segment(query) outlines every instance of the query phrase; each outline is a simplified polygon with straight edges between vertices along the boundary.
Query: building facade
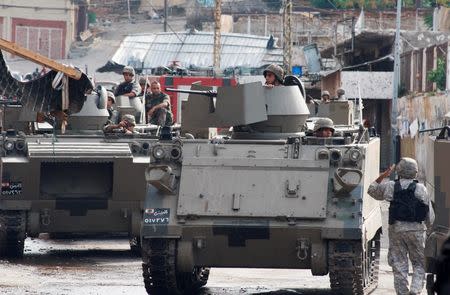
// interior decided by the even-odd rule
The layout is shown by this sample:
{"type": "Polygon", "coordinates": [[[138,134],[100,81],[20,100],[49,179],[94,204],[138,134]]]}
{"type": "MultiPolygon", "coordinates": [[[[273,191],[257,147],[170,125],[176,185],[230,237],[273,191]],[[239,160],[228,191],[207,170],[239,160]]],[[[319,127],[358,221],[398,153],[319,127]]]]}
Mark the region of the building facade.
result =
{"type": "MultiPolygon", "coordinates": [[[[3,0],[1,5],[0,14],[0,37],[16,43],[28,49],[53,59],[62,59],[66,57],[71,44],[77,37],[81,30],[85,29],[85,26],[78,26],[78,19],[86,19],[80,16],[80,7],[82,7],[81,11],[85,14],[88,1],[60,0],[3,0]]],[[[8,58],[14,58],[14,56],[8,56],[8,58]]]]}

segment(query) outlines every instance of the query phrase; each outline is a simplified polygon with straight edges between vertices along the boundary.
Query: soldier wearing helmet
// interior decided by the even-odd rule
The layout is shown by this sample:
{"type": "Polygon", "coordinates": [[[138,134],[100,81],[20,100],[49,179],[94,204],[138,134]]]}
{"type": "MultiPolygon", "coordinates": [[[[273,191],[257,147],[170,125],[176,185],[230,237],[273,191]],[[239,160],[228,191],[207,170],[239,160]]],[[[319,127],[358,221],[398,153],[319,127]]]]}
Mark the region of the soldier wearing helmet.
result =
{"type": "Polygon", "coordinates": [[[118,133],[131,134],[138,133],[134,130],[135,124],[136,126],[136,121],[134,116],[129,114],[127,114],[123,116],[121,121],[117,124],[111,124],[107,125],[104,129],[105,132],[111,132],[118,133]]]}
{"type": "Polygon", "coordinates": [[[322,92],[321,98],[323,103],[329,103],[330,101],[330,95],[329,91],[326,90],[322,92]]]}
{"type": "Polygon", "coordinates": [[[115,96],[111,91],[107,91],[107,110],[109,114],[108,119],[108,123],[106,124],[117,124],[118,122],[119,115],[117,110],[114,109],[115,100],[115,96]]]}
{"type": "Polygon", "coordinates": [[[140,94],[141,90],[141,88],[139,84],[135,81],[135,71],[133,67],[129,66],[125,66],[122,71],[124,78],[124,82],[118,85],[115,92],[115,96],[120,96],[122,95],[130,97],[128,98],[133,98],[140,94]]]}
{"type": "Polygon", "coordinates": [[[264,86],[268,87],[269,88],[273,88],[274,86],[278,86],[283,85],[284,77],[284,70],[279,66],[275,64],[271,64],[263,71],[263,75],[264,75],[266,81],[264,86]]]}
{"type": "Polygon", "coordinates": [[[336,93],[337,95],[337,100],[341,101],[343,100],[347,100],[346,96],[345,95],[345,90],[341,88],[339,88],[336,93]]]}
{"type": "Polygon", "coordinates": [[[328,118],[320,118],[315,122],[313,132],[314,130],[314,136],[324,138],[332,137],[335,131],[334,124],[332,120],[328,118]]]}
{"type": "Polygon", "coordinates": [[[425,277],[425,259],[424,252],[426,236],[426,230],[431,231],[431,227],[434,220],[434,213],[426,187],[415,179],[418,171],[418,166],[416,160],[405,157],[400,160],[395,169],[399,178],[394,181],[390,180],[382,182],[384,178],[388,177],[394,170],[395,165],[393,165],[379,176],[368,188],[368,194],[378,200],[385,200],[390,202],[389,213],[389,242],[388,263],[393,268],[394,282],[394,286],[397,294],[407,294],[420,295],[423,288],[425,277]],[[412,264],[413,272],[412,280],[410,286],[408,286],[408,256],[412,264]]]}
{"type": "Polygon", "coordinates": [[[146,76],[141,76],[139,79],[139,84],[141,87],[141,91],[139,95],[139,96],[143,96],[150,91],[150,83],[148,81],[146,76]],[[147,93],[144,93],[145,92],[147,93]]]}

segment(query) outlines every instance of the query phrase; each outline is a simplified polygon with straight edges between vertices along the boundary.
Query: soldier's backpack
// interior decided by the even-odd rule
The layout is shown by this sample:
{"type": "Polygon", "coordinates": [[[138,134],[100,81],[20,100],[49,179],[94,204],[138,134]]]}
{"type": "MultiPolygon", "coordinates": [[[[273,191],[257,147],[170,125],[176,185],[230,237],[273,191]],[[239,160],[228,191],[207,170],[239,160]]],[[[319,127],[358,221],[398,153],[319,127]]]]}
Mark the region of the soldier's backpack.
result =
{"type": "Polygon", "coordinates": [[[394,195],[393,199],[390,203],[389,212],[389,224],[394,224],[395,221],[420,222],[424,221],[428,212],[428,205],[424,203],[415,196],[416,183],[419,181],[415,180],[405,189],[402,189],[399,179],[394,184],[394,195]]]}

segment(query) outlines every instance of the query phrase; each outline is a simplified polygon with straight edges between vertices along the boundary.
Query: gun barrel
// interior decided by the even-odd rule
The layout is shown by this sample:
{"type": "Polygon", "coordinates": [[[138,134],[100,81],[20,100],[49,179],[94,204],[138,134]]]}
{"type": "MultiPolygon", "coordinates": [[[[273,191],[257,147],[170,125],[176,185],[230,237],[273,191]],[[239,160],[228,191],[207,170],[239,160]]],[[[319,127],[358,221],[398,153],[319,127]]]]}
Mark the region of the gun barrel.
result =
{"type": "Polygon", "coordinates": [[[421,133],[434,131],[441,130],[444,128],[448,127],[446,126],[441,126],[443,127],[432,128],[419,130],[418,132],[421,133]]]}
{"type": "Polygon", "coordinates": [[[217,92],[212,90],[203,91],[201,90],[194,90],[180,89],[170,88],[166,87],[165,90],[171,92],[185,93],[192,94],[204,95],[206,96],[213,97],[217,96],[217,92]]]}

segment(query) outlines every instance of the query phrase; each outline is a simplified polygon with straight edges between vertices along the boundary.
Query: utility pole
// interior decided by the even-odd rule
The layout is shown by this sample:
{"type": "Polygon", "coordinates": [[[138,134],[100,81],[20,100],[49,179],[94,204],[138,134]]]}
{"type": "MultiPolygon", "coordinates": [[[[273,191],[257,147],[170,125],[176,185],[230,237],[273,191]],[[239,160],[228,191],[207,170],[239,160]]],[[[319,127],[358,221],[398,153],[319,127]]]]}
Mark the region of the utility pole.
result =
{"type": "Polygon", "coordinates": [[[291,23],[292,15],[292,0],[284,0],[283,19],[283,40],[284,38],[283,47],[283,65],[285,69],[287,74],[291,74],[292,68],[292,21],[291,23]]]}
{"type": "Polygon", "coordinates": [[[221,8],[222,0],[216,0],[215,3],[214,17],[215,21],[214,34],[214,39],[213,58],[213,62],[214,74],[217,75],[220,71],[220,60],[221,38],[221,8]]]}
{"type": "Polygon", "coordinates": [[[164,0],[164,32],[167,32],[167,25],[168,9],[168,0],[164,0]]]}
{"type": "Polygon", "coordinates": [[[127,0],[128,15],[129,22],[130,20],[131,22],[131,17],[130,6],[130,2],[131,1],[127,0]]]}
{"type": "Polygon", "coordinates": [[[395,42],[394,53],[393,92],[392,102],[391,119],[391,133],[392,143],[391,160],[391,164],[397,163],[399,159],[398,159],[397,155],[399,144],[397,120],[398,114],[398,89],[400,78],[400,38],[401,16],[401,0],[397,0],[397,10],[396,25],[395,42]]]}

